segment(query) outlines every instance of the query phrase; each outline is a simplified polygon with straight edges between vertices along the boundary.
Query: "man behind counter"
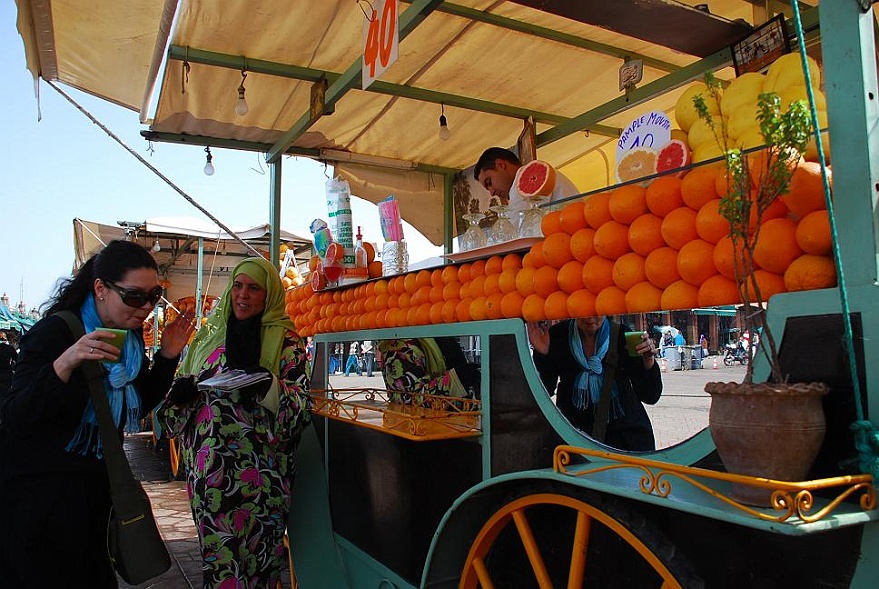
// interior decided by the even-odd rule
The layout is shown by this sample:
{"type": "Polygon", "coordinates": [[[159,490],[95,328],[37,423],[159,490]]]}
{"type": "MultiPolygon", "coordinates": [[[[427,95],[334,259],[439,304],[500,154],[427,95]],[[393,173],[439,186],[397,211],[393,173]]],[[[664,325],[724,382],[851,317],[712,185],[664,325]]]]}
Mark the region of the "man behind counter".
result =
{"type": "MultiPolygon", "coordinates": [[[[474,167],[474,178],[494,197],[498,197],[501,204],[510,205],[510,219],[518,219],[518,212],[525,210],[529,206],[520,195],[513,184],[516,173],[522,165],[519,159],[512,151],[498,147],[492,147],[484,151],[474,167]]],[[[555,187],[550,198],[550,202],[554,202],[562,198],[579,194],[580,192],[572,182],[557,170],[556,175],[555,187]]]]}

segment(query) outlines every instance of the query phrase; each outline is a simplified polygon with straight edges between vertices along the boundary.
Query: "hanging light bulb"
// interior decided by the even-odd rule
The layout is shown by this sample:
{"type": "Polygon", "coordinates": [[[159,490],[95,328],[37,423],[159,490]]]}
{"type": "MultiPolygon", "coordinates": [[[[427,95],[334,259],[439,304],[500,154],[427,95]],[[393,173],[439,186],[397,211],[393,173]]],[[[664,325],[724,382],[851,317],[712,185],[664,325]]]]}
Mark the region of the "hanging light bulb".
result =
{"type": "Polygon", "coordinates": [[[205,148],[206,156],[206,163],[203,169],[205,175],[210,176],[214,174],[215,169],[212,163],[212,156],[209,145],[205,148]]]}
{"type": "Polygon", "coordinates": [[[238,116],[242,116],[247,114],[249,110],[249,107],[246,101],[245,96],[246,88],[245,90],[244,82],[247,76],[246,71],[242,69],[242,81],[238,88],[238,99],[235,107],[235,111],[238,116]]]}
{"type": "Polygon", "coordinates": [[[444,104],[441,103],[441,115],[439,118],[439,139],[445,141],[449,139],[451,135],[451,132],[448,126],[447,120],[444,114],[444,104]]]}
{"type": "Polygon", "coordinates": [[[157,253],[162,250],[161,249],[161,245],[158,238],[155,238],[154,245],[153,243],[152,248],[151,248],[153,252],[157,253]]]}

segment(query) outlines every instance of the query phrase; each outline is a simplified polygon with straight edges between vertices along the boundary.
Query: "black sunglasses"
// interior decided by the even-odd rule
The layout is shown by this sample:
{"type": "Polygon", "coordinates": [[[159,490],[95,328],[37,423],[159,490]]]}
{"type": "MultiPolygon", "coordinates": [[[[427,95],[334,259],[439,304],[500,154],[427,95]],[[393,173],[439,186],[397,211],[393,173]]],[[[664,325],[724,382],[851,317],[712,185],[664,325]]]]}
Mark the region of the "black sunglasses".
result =
{"type": "Polygon", "coordinates": [[[154,307],[162,297],[164,290],[162,286],[158,286],[149,292],[139,289],[135,289],[123,288],[108,280],[102,280],[106,285],[119,294],[122,301],[125,305],[136,308],[142,307],[147,303],[154,307]]]}

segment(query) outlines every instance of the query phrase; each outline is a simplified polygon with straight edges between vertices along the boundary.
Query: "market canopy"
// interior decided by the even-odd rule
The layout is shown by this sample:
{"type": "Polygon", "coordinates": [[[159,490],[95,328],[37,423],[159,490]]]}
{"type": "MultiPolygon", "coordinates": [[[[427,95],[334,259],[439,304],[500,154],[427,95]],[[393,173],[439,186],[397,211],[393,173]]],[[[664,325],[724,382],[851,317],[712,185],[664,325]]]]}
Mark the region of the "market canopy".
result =
{"type": "Polygon", "coordinates": [[[514,147],[528,117],[536,122],[537,155],[568,174],[583,192],[613,183],[612,165],[617,137],[635,114],[653,110],[671,112],[682,87],[711,70],[731,79],[729,46],[768,16],[753,0],[715,0],[709,13],[695,8],[699,1],[675,2],[668,0],[520,0],[400,1],[399,59],[365,91],[360,87],[365,1],[218,2],[210,0],[54,0],[50,2],[16,0],[28,66],[35,76],[58,81],[138,112],[150,139],[263,151],[271,162],[284,154],[305,155],[333,163],[352,184],[352,192],[374,202],[388,195],[382,180],[364,179],[358,162],[376,164],[376,156],[391,166],[387,171],[409,179],[394,190],[406,219],[436,244],[442,241],[443,174],[470,167],[487,146],[514,147]],[[643,79],[630,91],[619,88],[620,66],[633,58],[643,62],[643,79]],[[239,117],[235,109],[242,81],[250,111],[239,117]],[[444,142],[438,136],[440,112],[447,118],[452,137],[444,142]]]}

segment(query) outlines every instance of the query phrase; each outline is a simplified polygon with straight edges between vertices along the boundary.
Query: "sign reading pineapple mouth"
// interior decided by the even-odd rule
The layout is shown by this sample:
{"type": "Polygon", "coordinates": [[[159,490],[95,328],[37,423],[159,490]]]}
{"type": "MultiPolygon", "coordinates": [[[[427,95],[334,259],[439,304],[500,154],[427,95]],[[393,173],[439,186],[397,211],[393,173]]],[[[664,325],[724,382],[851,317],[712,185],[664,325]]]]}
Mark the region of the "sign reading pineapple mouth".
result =
{"type": "Polygon", "coordinates": [[[624,129],[617,144],[616,159],[616,177],[619,182],[623,182],[654,174],[658,151],[667,144],[671,137],[671,121],[665,113],[657,111],[651,111],[636,118],[624,129]]]}

